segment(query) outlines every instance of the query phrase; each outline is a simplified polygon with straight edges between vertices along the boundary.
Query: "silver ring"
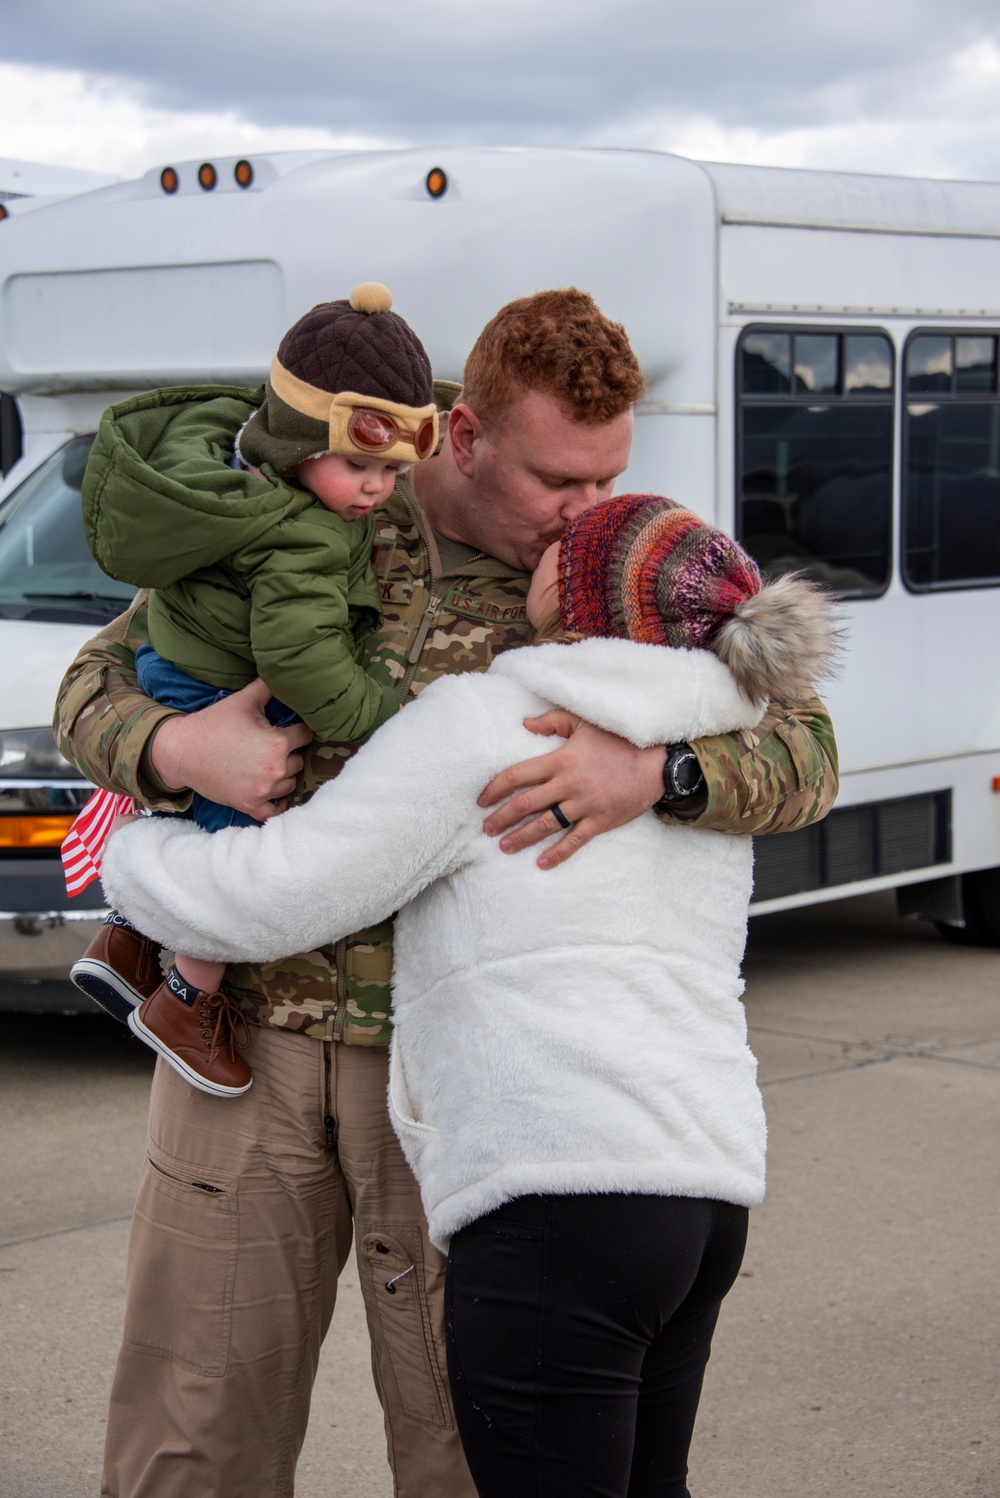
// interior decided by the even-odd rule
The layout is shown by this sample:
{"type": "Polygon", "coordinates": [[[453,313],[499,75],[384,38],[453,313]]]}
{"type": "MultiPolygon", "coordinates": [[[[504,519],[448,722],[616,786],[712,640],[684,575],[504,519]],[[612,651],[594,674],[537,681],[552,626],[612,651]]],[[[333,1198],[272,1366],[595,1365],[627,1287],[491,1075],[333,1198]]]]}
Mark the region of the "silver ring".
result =
{"type": "Polygon", "coordinates": [[[566,831],[573,825],[565,815],[558,803],[554,803],[549,809],[555,817],[560,827],[566,831]]]}

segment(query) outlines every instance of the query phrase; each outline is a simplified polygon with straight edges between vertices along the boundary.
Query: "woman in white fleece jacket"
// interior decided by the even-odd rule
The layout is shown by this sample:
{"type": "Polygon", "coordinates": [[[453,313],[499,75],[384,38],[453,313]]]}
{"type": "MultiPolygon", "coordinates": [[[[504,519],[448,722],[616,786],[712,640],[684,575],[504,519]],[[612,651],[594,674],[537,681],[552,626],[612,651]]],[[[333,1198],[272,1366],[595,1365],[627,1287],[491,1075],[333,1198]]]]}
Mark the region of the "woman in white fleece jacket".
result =
{"type": "Polygon", "coordinates": [[[736,544],[668,500],[628,495],[589,510],[543,558],[528,601],[536,625],[558,605],[563,627],[587,638],[503,654],[485,674],[443,678],[383,729],[306,805],[254,829],[205,834],[187,822],[150,819],[112,838],[104,858],[108,900],[162,943],[212,960],[272,960],[328,942],[401,911],[396,919],[390,1113],[423,1195],[433,1242],[448,1249],[449,1374],[469,1463],[481,1495],[685,1495],[686,1457],[718,1308],[742,1261],[747,1210],[764,1196],[765,1122],[739,994],[751,877],[751,841],[645,816],[589,843],[555,872],[541,873],[530,854],[504,858],[482,831],[477,793],[504,766],[542,751],[522,719],[560,706],[643,747],[754,727],[769,696],[798,693],[824,666],[831,638],[825,607],[808,585],[786,579],[766,586],[736,544]]]}

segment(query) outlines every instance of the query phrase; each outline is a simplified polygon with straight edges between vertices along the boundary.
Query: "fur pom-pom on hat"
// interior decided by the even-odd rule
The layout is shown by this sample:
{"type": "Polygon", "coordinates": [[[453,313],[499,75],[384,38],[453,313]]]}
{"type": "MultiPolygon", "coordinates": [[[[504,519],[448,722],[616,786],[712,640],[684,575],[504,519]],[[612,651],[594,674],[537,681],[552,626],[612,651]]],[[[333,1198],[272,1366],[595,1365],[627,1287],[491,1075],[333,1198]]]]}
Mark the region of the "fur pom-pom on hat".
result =
{"type": "Polygon", "coordinates": [[[802,700],[833,667],[840,643],[830,597],[818,586],[796,575],[763,582],[756,564],[737,542],[672,500],[652,495],[623,495],[593,507],[571,524],[562,538],[559,556],[560,617],[564,628],[587,636],[618,637],[679,648],[711,649],[726,664],[743,694],[754,702],[802,700]]]}
{"type": "Polygon", "coordinates": [[[708,645],[729,668],[742,691],[754,701],[800,701],[814,690],[818,680],[833,674],[840,648],[840,634],[829,595],[816,584],[794,573],[763,582],[758,592],[737,606],[732,617],[721,624],[708,645]]]}
{"type": "Polygon", "coordinates": [[[349,296],[350,307],[355,311],[372,314],[390,311],[392,304],[392,295],[388,288],[377,282],[365,282],[355,287],[349,296]]]}

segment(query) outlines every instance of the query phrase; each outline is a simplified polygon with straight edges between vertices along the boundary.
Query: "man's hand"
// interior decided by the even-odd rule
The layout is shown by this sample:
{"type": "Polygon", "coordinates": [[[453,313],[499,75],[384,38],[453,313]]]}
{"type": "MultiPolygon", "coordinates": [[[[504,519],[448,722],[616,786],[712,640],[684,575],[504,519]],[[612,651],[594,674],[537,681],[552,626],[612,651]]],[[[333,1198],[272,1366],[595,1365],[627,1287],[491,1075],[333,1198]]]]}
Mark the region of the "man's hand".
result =
{"type": "Polygon", "coordinates": [[[514,853],[551,836],[561,826],[550,808],[556,803],[573,826],[536,861],[543,870],[558,866],[596,835],[626,824],[649,809],[662,795],[665,745],[641,750],[624,739],[592,725],[566,711],[554,709],[540,717],[525,719],[527,729],[542,736],[560,736],[568,741],[550,754],[520,762],[498,774],[483,791],[477,804],[487,807],[505,802],[483,822],[484,831],[492,837],[503,833],[499,846],[504,853],[514,853]]]}
{"type": "Polygon", "coordinates": [[[303,761],[298,751],[314,737],[303,722],[279,729],[271,725],[263,711],[272,694],[261,679],[199,712],[164,719],[149,745],[153,770],[166,787],[176,791],[190,789],[212,801],[235,808],[262,822],[284,809],[303,761]]]}

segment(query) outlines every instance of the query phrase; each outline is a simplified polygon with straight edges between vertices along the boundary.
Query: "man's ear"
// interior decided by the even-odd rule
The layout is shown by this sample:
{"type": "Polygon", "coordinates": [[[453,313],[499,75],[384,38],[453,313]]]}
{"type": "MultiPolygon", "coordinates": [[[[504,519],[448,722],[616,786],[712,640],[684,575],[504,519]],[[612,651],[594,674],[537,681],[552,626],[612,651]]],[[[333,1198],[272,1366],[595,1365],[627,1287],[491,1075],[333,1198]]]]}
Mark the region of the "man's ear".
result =
{"type": "Polygon", "coordinates": [[[471,407],[464,403],[458,403],[451,409],[448,419],[448,433],[454,461],[461,474],[470,479],[474,476],[475,446],[482,433],[482,423],[471,407]]]}

